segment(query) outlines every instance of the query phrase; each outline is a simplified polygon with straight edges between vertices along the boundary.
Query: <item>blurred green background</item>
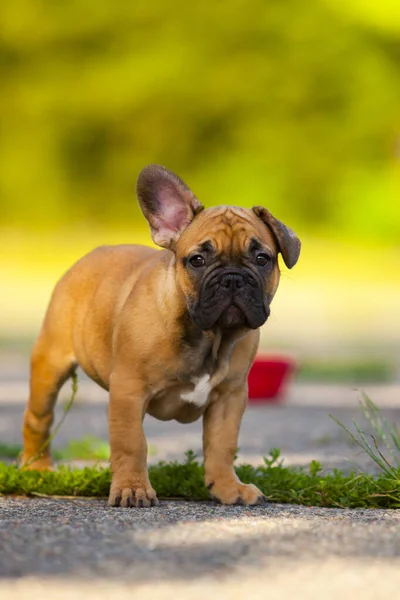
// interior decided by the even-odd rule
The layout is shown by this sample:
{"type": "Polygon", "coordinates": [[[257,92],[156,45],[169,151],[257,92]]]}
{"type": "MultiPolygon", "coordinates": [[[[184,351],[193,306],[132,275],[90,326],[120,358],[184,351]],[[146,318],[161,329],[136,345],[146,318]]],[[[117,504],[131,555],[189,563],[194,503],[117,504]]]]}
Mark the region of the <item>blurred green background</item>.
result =
{"type": "Polygon", "coordinates": [[[205,205],[224,203],[248,206],[263,204],[297,231],[303,242],[303,255],[293,272],[285,272],[273,309],[273,317],[263,332],[262,349],[289,351],[300,357],[329,357],[364,356],[398,362],[400,343],[400,6],[397,0],[373,3],[368,0],[235,0],[228,2],[163,2],[87,0],[17,0],[2,4],[0,19],[0,269],[0,335],[4,348],[32,338],[38,330],[54,282],[81,254],[102,243],[151,241],[135,198],[135,183],[139,170],[148,163],[162,163],[185,179],[205,205]]]}

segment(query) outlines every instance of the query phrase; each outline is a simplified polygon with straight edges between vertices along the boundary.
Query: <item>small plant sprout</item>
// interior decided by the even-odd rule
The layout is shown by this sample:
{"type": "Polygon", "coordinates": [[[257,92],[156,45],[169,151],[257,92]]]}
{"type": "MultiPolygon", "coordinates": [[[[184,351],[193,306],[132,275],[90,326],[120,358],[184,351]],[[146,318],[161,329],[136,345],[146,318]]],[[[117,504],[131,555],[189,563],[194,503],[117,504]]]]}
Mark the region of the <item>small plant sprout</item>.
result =
{"type": "Polygon", "coordinates": [[[382,415],[380,410],[364,391],[361,391],[360,404],[361,409],[364,415],[368,420],[372,428],[372,433],[368,433],[362,430],[354,420],[353,425],[355,429],[355,434],[351,431],[333,415],[329,415],[341,428],[345,430],[350,437],[378,466],[385,474],[389,478],[398,483],[400,476],[400,433],[396,423],[389,423],[382,415]],[[383,446],[390,456],[388,459],[384,453],[383,446]]]}

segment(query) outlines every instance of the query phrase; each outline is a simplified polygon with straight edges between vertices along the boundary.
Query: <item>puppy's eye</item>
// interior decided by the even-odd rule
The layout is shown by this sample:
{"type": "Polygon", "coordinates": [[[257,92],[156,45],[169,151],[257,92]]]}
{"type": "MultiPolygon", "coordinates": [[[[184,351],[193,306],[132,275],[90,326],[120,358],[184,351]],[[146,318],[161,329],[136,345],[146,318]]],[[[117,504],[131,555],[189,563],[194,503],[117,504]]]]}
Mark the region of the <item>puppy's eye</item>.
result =
{"type": "Polygon", "coordinates": [[[256,258],[256,264],[260,266],[266,266],[270,263],[271,259],[269,255],[265,253],[259,253],[256,258]]]}
{"type": "Polygon", "coordinates": [[[205,260],[203,256],[199,255],[192,255],[194,256],[190,257],[189,262],[193,267],[200,267],[204,266],[205,262],[205,260]]]}

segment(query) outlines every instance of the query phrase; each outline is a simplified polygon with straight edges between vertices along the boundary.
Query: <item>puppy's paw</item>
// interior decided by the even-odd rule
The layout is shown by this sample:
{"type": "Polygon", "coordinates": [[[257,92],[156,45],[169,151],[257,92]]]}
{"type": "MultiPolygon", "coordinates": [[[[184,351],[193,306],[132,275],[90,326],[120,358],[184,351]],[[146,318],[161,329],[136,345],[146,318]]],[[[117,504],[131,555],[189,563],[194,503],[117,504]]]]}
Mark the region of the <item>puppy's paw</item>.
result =
{"type": "Polygon", "coordinates": [[[222,504],[231,505],[261,505],[266,503],[267,499],[261,491],[253,484],[244,484],[239,481],[222,482],[215,481],[211,481],[207,486],[213,498],[222,504]]]}
{"type": "Polygon", "coordinates": [[[154,506],[158,505],[158,500],[155,492],[149,482],[122,482],[120,485],[118,481],[112,481],[108,502],[109,506],[118,507],[135,507],[140,508],[154,506]]]}

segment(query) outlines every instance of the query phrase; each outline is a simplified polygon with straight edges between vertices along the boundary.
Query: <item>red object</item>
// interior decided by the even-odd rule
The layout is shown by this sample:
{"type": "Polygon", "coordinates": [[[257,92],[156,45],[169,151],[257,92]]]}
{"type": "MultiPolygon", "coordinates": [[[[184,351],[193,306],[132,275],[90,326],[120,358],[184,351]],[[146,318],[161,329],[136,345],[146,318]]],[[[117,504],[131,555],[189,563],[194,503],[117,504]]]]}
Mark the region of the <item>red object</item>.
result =
{"type": "Polygon", "coordinates": [[[282,397],[286,383],[296,367],[294,361],[286,357],[277,357],[258,355],[255,360],[250,370],[248,378],[249,400],[255,402],[259,402],[275,400],[282,397]]]}

